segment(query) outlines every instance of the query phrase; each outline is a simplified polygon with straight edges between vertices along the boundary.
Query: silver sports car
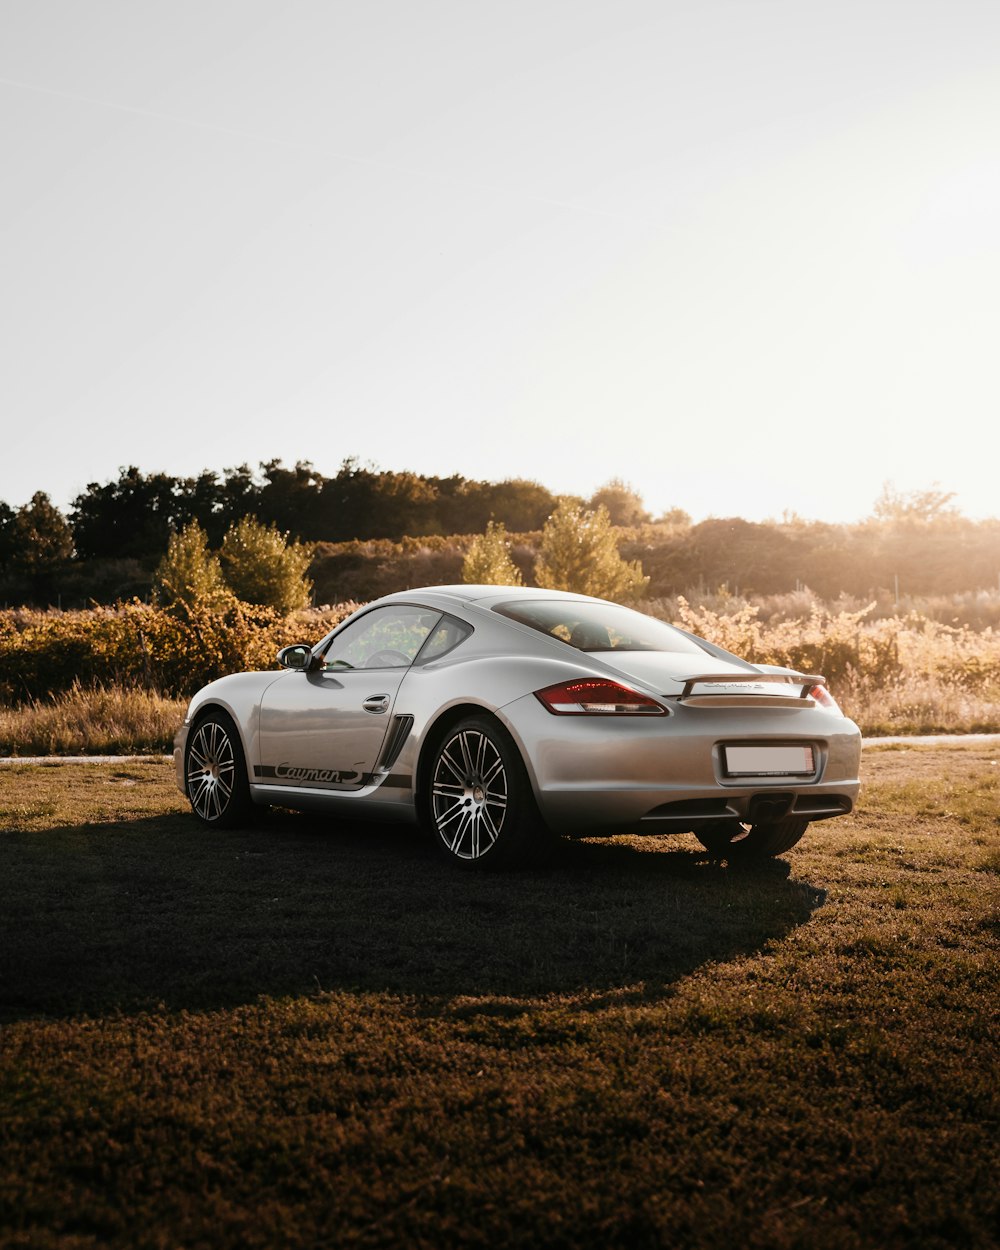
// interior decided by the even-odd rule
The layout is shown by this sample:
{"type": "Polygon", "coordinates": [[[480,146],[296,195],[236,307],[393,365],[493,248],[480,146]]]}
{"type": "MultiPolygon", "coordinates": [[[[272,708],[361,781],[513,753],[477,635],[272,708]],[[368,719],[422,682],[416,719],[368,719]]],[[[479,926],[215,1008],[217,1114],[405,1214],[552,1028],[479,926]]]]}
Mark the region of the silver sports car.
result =
{"type": "Polygon", "coordinates": [[[715,855],[775,856],[797,844],[810,822],[850,812],[859,789],[860,733],[830,696],[823,677],[749,662],[659,620],[607,601],[544,589],[460,585],[422,588],[386,596],[356,611],[319,643],[287,646],[278,654],[279,671],[230,674],[196,693],[174,744],[177,780],[200,820],[213,827],[244,823],[256,805],[277,805],[344,816],[420,822],[455,863],[470,867],[506,866],[527,859],[559,835],[692,833],[715,855]]]}

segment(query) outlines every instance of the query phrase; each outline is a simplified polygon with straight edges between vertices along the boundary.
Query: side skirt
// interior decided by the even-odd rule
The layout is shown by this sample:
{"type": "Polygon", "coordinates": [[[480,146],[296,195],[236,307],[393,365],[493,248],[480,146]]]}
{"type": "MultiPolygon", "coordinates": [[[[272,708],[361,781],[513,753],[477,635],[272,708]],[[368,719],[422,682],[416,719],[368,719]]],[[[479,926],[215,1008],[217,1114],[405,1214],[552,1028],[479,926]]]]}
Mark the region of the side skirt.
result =
{"type": "Polygon", "coordinates": [[[296,810],[331,814],[346,818],[373,819],[404,823],[416,823],[417,817],[411,790],[400,790],[385,792],[378,788],[372,788],[365,794],[306,788],[250,784],[251,799],[257,804],[286,807],[296,810]]]}

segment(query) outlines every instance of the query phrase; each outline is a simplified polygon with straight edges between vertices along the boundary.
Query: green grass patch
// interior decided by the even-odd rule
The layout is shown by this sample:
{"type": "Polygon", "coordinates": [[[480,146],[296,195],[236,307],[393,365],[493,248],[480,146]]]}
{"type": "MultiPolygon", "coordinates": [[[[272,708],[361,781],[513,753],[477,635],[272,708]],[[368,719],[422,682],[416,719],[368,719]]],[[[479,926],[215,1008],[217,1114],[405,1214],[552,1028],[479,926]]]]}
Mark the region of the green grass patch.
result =
{"type": "Polygon", "coordinates": [[[247,831],[206,833],[188,813],[165,764],[16,766],[0,769],[0,1244],[31,1247],[304,1246],[803,1247],[995,1247],[997,1234],[997,765],[988,747],[866,752],[863,802],[852,817],[816,825],[788,857],[752,871],[710,861],[691,839],[590,838],[547,869],[484,878],[455,872],[413,831],[273,812],[247,831]]]}

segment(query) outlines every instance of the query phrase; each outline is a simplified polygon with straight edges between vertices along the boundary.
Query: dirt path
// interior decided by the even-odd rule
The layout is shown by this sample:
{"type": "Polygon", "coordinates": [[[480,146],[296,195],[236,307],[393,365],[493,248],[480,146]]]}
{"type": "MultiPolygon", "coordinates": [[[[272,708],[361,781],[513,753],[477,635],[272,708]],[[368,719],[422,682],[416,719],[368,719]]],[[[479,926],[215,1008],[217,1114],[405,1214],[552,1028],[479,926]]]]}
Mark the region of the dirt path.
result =
{"type": "Polygon", "coordinates": [[[23,765],[30,764],[50,766],[69,763],[88,763],[111,764],[138,763],[159,763],[173,759],[172,755],[161,755],[145,754],[116,756],[108,755],[73,755],[6,757],[0,757],[0,765],[23,765]]]}
{"type": "Polygon", "coordinates": [[[883,746],[910,745],[917,746],[962,745],[980,745],[1000,742],[1000,733],[970,733],[968,734],[946,734],[915,736],[895,736],[863,738],[863,748],[868,749],[883,746]]]}

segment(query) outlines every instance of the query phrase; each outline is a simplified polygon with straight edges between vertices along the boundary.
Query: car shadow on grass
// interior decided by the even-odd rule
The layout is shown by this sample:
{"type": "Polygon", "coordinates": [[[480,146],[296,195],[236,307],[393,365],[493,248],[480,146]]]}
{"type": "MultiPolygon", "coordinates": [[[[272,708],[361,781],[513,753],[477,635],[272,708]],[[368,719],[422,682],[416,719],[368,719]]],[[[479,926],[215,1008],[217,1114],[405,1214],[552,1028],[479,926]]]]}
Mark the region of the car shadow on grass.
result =
{"type": "Polygon", "coordinates": [[[4,835],[8,902],[0,919],[0,1019],[138,1010],[224,1008],[273,996],[344,990],[418,996],[600,994],[630,988],[648,998],[668,992],[672,983],[704,964],[752,952],[803,923],[823,900],[823,892],[791,878],[787,861],[776,860],[752,871],[714,862],[689,839],[599,839],[567,844],[551,867],[504,874],[467,873],[444,861],[422,835],[410,827],[344,823],[275,811],[247,831],[206,831],[186,814],[4,835]]]}

